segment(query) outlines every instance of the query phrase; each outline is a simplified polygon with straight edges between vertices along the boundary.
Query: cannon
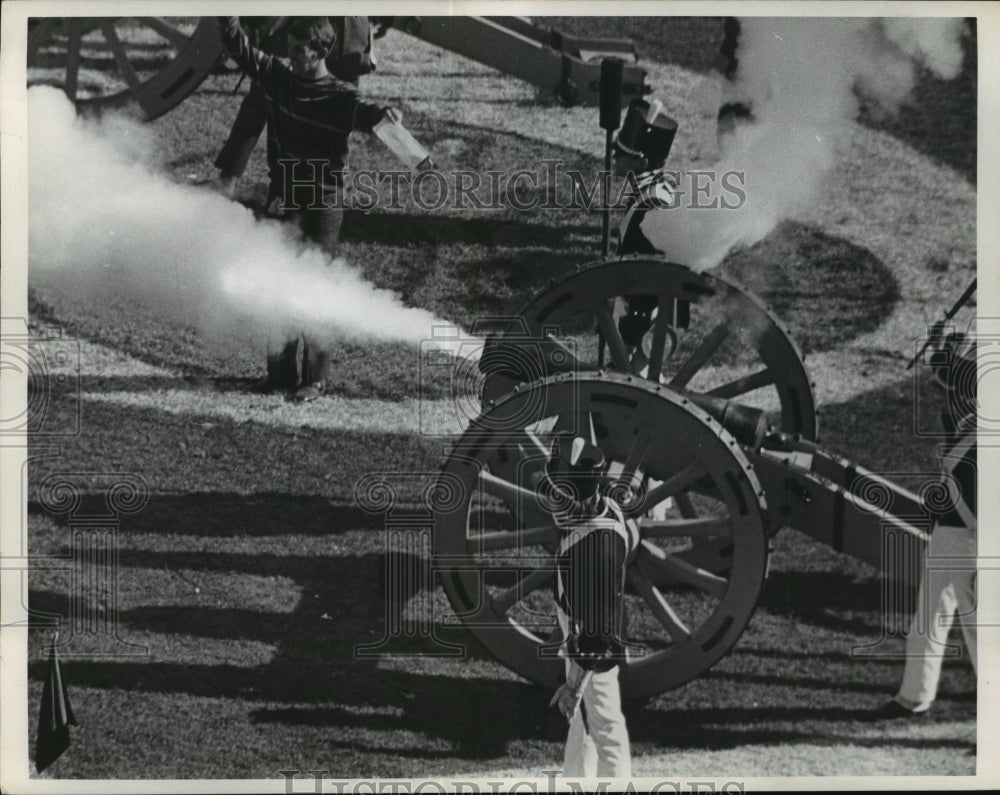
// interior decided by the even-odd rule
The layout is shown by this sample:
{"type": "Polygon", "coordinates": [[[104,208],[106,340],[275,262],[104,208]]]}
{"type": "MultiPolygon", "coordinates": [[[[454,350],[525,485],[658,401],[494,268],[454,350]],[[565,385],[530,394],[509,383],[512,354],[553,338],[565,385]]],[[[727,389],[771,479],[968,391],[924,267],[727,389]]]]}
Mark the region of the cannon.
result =
{"type": "MultiPolygon", "coordinates": [[[[441,468],[441,487],[459,496],[434,518],[433,555],[442,586],[458,618],[483,646],[513,671],[548,688],[558,685],[562,662],[552,652],[561,639],[553,592],[559,536],[543,476],[554,438],[582,434],[602,449],[606,458],[605,489],[621,506],[640,543],[629,564],[626,621],[629,657],[620,674],[623,697],[640,699],[681,685],[704,673],[733,647],[748,623],[766,578],[770,538],[787,526],[903,579],[920,569],[933,518],[958,498],[935,481],[916,494],[822,448],[814,441],[817,428],[813,395],[801,354],[781,324],[757,297],[731,280],[690,269],[655,255],[615,257],[586,265],[535,296],[505,331],[490,338],[481,357],[483,410],[451,448],[441,468]]],[[[975,445],[974,429],[965,441],[975,445]]]]}
{"type": "MultiPolygon", "coordinates": [[[[32,83],[58,84],[82,111],[127,107],[147,121],[167,113],[196,90],[224,57],[215,17],[56,18],[38,17],[28,20],[27,57],[32,83]]],[[[623,102],[651,92],[631,41],[574,37],[519,17],[399,17],[377,18],[381,28],[394,27],[429,43],[460,54],[525,81],[554,96],[564,105],[595,105],[599,97],[600,60],[614,58],[624,62],[623,102]]]]}
{"type": "MultiPolygon", "coordinates": [[[[538,293],[502,332],[488,339],[480,360],[482,410],[443,461],[441,484],[461,497],[435,516],[433,551],[442,586],[458,617],[483,646],[514,671],[546,687],[556,687],[562,672],[557,650],[562,640],[553,591],[560,535],[545,474],[555,439],[566,435],[586,437],[605,454],[605,492],[620,504],[637,545],[628,563],[624,644],[630,652],[620,674],[623,697],[640,699],[681,685],[704,673],[730,650],[746,627],[766,578],[770,538],[788,526],[905,581],[920,570],[934,516],[955,511],[963,496],[943,478],[916,494],[818,446],[815,398],[801,352],[780,320],[755,294],[733,280],[669,261],[638,234],[645,196],[639,192],[626,210],[619,238],[619,254],[585,265],[538,293]]],[[[616,144],[607,136],[606,164],[613,144],[646,168],[644,183],[655,189],[676,125],[637,99],[616,144]]],[[[958,357],[966,365],[937,368],[952,373],[948,393],[975,394],[975,347],[958,357]]],[[[963,461],[975,455],[975,429],[967,429],[955,448],[963,461]]],[[[949,360],[959,344],[933,333],[934,355],[949,360]]],[[[974,397],[958,413],[975,417],[974,397]]],[[[974,283],[947,318],[971,295],[974,283]]],[[[607,220],[602,248],[608,251],[607,220]]]]}

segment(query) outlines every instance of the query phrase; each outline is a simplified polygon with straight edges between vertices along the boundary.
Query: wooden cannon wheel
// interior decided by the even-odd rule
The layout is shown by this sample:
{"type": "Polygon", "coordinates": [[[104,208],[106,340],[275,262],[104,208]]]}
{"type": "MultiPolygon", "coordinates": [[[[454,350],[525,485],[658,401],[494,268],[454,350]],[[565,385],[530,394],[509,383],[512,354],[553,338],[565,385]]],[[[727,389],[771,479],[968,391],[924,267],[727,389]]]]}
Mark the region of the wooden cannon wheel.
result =
{"type": "Polygon", "coordinates": [[[780,320],[754,294],[736,282],[708,272],[698,272],[656,256],[636,255],[589,263],[543,290],[518,312],[517,333],[529,336],[553,336],[567,341],[582,370],[608,369],[640,375],[654,383],[662,383],[674,388],[723,397],[770,410],[773,424],[783,432],[815,440],[817,428],[814,398],[801,353],[780,320]],[[651,308],[651,321],[638,346],[628,345],[618,327],[630,301],[634,304],[644,299],[651,308]]]}
{"type": "MultiPolygon", "coordinates": [[[[799,349],[779,320],[756,295],[732,280],[707,272],[698,272],[656,256],[636,255],[594,262],[541,290],[520,312],[508,332],[527,339],[552,337],[562,342],[575,361],[571,366],[580,371],[607,369],[626,373],[679,390],[721,397],[768,412],[769,423],[779,430],[810,440],[816,439],[817,423],[813,390],[799,349]],[[638,340],[619,329],[629,307],[644,309],[649,325],[638,340]]],[[[688,538],[684,554],[689,562],[713,572],[725,572],[733,562],[727,542],[703,536],[688,538]]],[[[487,375],[482,393],[485,402],[510,388],[512,380],[500,372],[487,375]]],[[[695,521],[699,517],[697,502],[684,492],[674,500],[685,518],[695,521]]],[[[507,451],[511,461],[517,460],[516,450],[507,451]]]]}
{"type": "Polygon", "coordinates": [[[748,622],[765,578],[768,544],[764,520],[764,495],[738,443],[710,417],[670,390],[641,378],[612,373],[558,374],[518,388],[486,410],[454,445],[437,481],[433,548],[435,565],[455,613],[482,645],[512,670],[544,686],[553,687],[561,677],[563,662],[555,653],[561,638],[555,611],[555,551],[559,537],[542,477],[553,437],[565,432],[586,434],[602,448],[607,460],[608,493],[616,498],[642,542],[629,566],[626,605],[629,658],[620,675],[625,698],[646,697],[688,682],[703,673],[732,647],[748,622]],[[738,563],[725,577],[694,566],[671,551],[675,538],[704,534],[725,540],[738,563]],[[636,527],[636,518],[694,488],[700,517],[686,520],[674,505],[660,522],[636,527]],[[511,470],[505,459],[511,447],[519,451],[519,465],[511,470]]]}
{"type": "Polygon", "coordinates": [[[30,85],[43,84],[58,85],[80,109],[131,108],[143,119],[153,119],[167,112],[189,96],[203,81],[221,57],[223,51],[216,18],[136,17],[132,18],[34,18],[29,21],[27,52],[30,85]]]}

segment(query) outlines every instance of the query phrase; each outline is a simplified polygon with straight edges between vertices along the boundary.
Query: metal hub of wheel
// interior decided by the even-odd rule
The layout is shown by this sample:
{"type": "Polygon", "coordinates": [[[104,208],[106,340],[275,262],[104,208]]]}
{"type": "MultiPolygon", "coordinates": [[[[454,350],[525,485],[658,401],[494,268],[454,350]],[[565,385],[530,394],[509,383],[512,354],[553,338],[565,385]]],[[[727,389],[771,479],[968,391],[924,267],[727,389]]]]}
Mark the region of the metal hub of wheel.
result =
{"type": "Polygon", "coordinates": [[[186,98],[200,85],[221,57],[223,52],[216,18],[137,17],[133,18],[36,18],[29,21],[27,52],[30,85],[41,84],[58,85],[79,108],[134,107],[143,119],[153,119],[167,112],[186,98]]]}
{"type": "Polygon", "coordinates": [[[558,507],[545,490],[543,475],[553,437],[565,433],[588,435],[606,454],[608,493],[618,500],[642,542],[629,567],[626,606],[629,658],[620,676],[624,697],[645,697],[680,685],[700,675],[732,647],[749,620],[765,578],[768,542],[763,515],[763,493],[739,445],[710,417],[673,391],[629,375],[586,373],[553,376],[520,388],[496,403],[472,423],[443,466],[441,479],[455,499],[435,511],[434,561],[449,599],[462,622],[491,653],[514,671],[545,686],[554,686],[564,665],[556,653],[561,637],[555,614],[555,550],[559,536],[552,513],[558,507]],[[738,564],[725,577],[694,566],[674,553],[676,540],[703,535],[725,540],[738,564]],[[678,496],[698,505],[698,518],[686,518],[678,507],[678,496]],[[635,521],[655,510],[661,514],[656,523],[635,521]],[[517,464],[511,468],[508,454],[517,450],[517,464]]]}

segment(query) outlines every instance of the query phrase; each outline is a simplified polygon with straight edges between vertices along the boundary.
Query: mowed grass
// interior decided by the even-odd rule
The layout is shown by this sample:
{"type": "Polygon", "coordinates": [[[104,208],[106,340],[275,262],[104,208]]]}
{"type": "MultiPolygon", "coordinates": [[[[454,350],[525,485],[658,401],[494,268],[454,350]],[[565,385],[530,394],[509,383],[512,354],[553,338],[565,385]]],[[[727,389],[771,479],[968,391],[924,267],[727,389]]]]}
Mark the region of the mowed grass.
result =
{"type": "MultiPolygon", "coordinates": [[[[117,621],[117,634],[76,635],[63,666],[81,725],[52,775],[69,778],[274,778],[284,769],[326,769],[341,777],[448,776],[494,770],[558,768],[565,726],[546,706],[550,695],[495,663],[464,631],[445,626],[452,615],[440,591],[413,591],[387,602],[386,567],[402,564],[418,584],[426,565],[413,555],[387,556],[386,515],[363,512],[355,498],[356,483],[369,472],[399,480],[404,514],[435,475],[443,443],[397,412],[420,395],[446,404],[448,374],[420,381],[418,352],[409,346],[346,342],[335,353],[334,395],[309,407],[294,407],[275,397],[247,397],[246,384],[260,373],[260,351],[216,350],[193,330],[171,327],[154,310],[125,304],[96,311],[52,290],[32,292],[32,316],[83,340],[79,434],[61,439],[60,455],[31,462],[28,518],[31,553],[68,554],[74,522],[43,504],[38,487],[57,473],[137,473],[150,488],[144,509],[120,518],[117,591],[72,604],[69,570],[32,570],[29,600],[36,619],[81,614],[117,621]],[[419,635],[391,641],[383,658],[359,658],[359,646],[378,644],[401,614],[412,628],[430,622],[440,643],[419,635]],[[462,657],[435,656],[445,642],[465,645],[462,657]],[[391,408],[360,402],[370,398],[391,402],[391,408]]],[[[899,758],[910,760],[913,775],[972,773],[975,767],[975,680],[966,660],[946,662],[938,704],[920,727],[869,723],[864,718],[895,691],[901,671],[898,615],[882,616],[883,588],[875,570],[785,530],[774,541],[770,576],[751,624],[732,653],[698,681],[627,708],[637,769],[651,776],[687,775],[861,775],[900,772],[899,758]]],[[[398,291],[404,300],[465,326],[486,314],[512,314],[534,290],[597,256],[599,217],[583,213],[429,212],[410,205],[401,212],[351,216],[345,225],[345,255],[376,285],[398,291]]],[[[512,129],[482,126],[461,113],[408,112],[407,122],[420,139],[468,169],[532,167],[544,158],[559,158],[584,171],[600,167],[600,138],[595,111],[545,109],[526,87],[391,33],[376,89],[391,99],[397,81],[423,79],[445,99],[481,84],[506,100],[496,111],[519,122],[512,129]],[[567,125],[563,145],[532,137],[535,121],[567,125]]],[[[723,267],[750,283],[767,265],[767,278],[754,285],[774,305],[808,353],[829,354],[877,329],[882,317],[900,304],[905,285],[867,249],[816,226],[789,221],[755,247],[735,253],[723,267]]],[[[821,406],[823,443],[881,472],[934,472],[934,441],[913,435],[914,388],[894,350],[872,349],[864,366],[882,377],[877,388],[865,388],[868,370],[840,373],[855,386],[851,399],[821,406]]],[[[180,182],[205,177],[238,105],[234,75],[219,73],[173,112],[155,122],[168,168],[180,182]]],[[[644,55],[698,72],[709,69],[719,35],[718,21],[606,22],[560,20],[558,24],[585,34],[635,36],[644,55]]],[[[29,736],[33,736],[50,630],[38,629],[29,636],[29,736]]],[[[967,60],[964,104],[924,77],[923,100],[954,103],[974,130],[974,60],[967,60]]],[[[78,476],[84,497],[77,514],[105,513],[104,476],[78,476]]],[[[260,201],[265,187],[259,156],[241,186],[244,201],[260,201]]],[[[354,167],[376,167],[382,156],[372,143],[357,137],[354,167]]],[[[929,130],[917,148],[953,165],[929,130]]],[[[923,382],[916,387],[921,406],[934,406],[941,397],[923,382]]],[[[54,397],[52,417],[73,417],[54,397]]]]}

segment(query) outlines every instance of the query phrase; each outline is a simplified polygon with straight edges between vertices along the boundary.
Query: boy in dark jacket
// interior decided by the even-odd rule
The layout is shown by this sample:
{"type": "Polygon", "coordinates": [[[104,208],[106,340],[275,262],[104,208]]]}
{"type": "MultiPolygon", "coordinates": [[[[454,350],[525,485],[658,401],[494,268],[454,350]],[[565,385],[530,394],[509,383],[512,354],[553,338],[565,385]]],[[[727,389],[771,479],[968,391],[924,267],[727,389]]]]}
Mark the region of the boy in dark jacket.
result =
{"type": "MultiPolygon", "coordinates": [[[[237,17],[220,18],[223,44],[231,58],[263,89],[267,105],[269,143],[278,157],[269,170],[269,194],[277,198],[279,209],[287,219],[299,223],[305,236],[315,242],[333,258],[335,254],[343,217],[342,189],[349,148],[348,139],[352,130],[370,132],[383,117],[398,122],[402,115],[396,110],[362,100],[354,86],[330,74],[325,59],[335,44],[335,32],[327,17],[291,17],[287,27],[288,59],[275,57],[252,46],[237,17]]],[[[297,400],[311,400],[323,394],[329,354],[304,339],[302,378],[294,395],[297,400]]],[[[269,353],[267,378],[258,386],[263,391],[294,389],[298,380],[296,362],[297,340],[289,340],[280,353],[269,353]]]]}
{"type": "MultiPolygon", "coordinates": [[[[249,90],[242,102],[229,134],[214,163],[219,170],[219,187],[228,197],[234,195],[237,180],[243,174],[267,120],[266,97],[260,83],[252,82],[249,90]]],[[[328,71],[336,77],[357,87],[360,76],[375,71],[375,61],[372,49],[372,31],[367,17],[329,17],[335,33],[335,43],[325,59],[328,71]]],[[[241,26],[254,46],[271,55],[287,58],[287,33],[288,17],[241,17],[241,26]]],[[[269,139],[267,150],[269,168],[277,158],[269,139]]]]}

